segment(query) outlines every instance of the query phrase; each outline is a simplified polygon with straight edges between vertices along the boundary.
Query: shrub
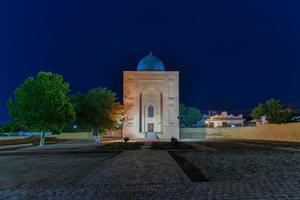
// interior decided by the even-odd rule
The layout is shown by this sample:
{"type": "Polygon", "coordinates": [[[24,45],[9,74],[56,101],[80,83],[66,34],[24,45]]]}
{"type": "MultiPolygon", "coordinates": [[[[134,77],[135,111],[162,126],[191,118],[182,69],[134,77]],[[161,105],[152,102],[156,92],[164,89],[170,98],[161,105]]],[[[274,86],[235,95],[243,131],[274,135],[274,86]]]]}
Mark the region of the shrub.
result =
{"type": "Polygon", "coordinates": [[[123,139],[126,144],[129,140],[129,137],[124,137],[123,139]]]}
{"type": "Polygon", "coordinates": [[[171,143],[175,145],[179,144],[178,143],[178,140],[174,137],[171,138],[171,143]]]}

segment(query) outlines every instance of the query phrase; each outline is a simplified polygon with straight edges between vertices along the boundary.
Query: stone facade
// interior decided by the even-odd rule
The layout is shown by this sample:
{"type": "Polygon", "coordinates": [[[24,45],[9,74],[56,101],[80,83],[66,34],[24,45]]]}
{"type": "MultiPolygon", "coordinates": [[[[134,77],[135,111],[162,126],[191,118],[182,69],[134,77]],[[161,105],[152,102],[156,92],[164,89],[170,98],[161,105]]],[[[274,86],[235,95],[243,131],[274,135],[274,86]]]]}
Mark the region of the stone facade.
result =
{"type": "Polygon", "coordinates": [[[155,132],[158,138],[164,140],[174,137],[179,139],[179,122],[178,118],[179,112],[179,71],[124,71],[123,76],[123,86],[124,92],[123,101],[125,112],[125,121],[123,127],[123,137],[128,137],[131,139],[142,140],[147,139],[147,133],[151,132],[155,132]]]}

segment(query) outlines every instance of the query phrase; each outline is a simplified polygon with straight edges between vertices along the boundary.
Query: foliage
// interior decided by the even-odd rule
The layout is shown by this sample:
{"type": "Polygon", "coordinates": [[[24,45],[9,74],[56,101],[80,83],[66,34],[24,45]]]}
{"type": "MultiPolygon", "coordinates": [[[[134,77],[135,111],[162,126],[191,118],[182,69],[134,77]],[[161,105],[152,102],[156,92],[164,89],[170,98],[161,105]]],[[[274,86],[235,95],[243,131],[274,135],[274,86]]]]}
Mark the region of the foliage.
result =
{"type": "Polygon", "coordinates": [[[186,107],[184,104],[180,103],[179,109],[181,121],[180,125],[181,124],[183,124],[187,127],[192,127],[197,121],[202,119],[203,115],[201,114],[200,110],[194,107],[186,107]]]}
{"type": "Polygon", "coordinates": [[[111,91],[104,88],[96,88],[87,92],[86,94],[78,93],[73,96],[72,99],[75,105],[77,124],[82,127],[85,127],[89,129],[100,131],[101,134],[105,129],[109,129],[117,127],[121,116],[123,112],[121,104],[116,103],[116,94],[111,91]]]}
{"type": "Polygon", "coordinates": [[[254,119],[259,119],[263,116],[266,115],[266,111],[267,112],[265,104],[261,103],[259,103],[258,106],[253,109],[251,113],[251,117],[254,119]]]}
{"type": "Polygon", "coordinates": [[[175,145],[179,144],[178,143],[178,140],[174,137],[171,138],[171,143],[175,145]]]}
{"type": "Polygon", "coordinates": [[[122,128],[124,119],[124,110],[123,105],[118,102],[114,103],[112,108],[109,113],[110,113],[110,118],[112,119],[113,123],[113,127],[118,129],[121,128],[122,128]]]}
{"type": "Polygon", "coordinates": [[[15,90],[15,97],[9,99],[7,104],[14,123],[20,127],[26,128],[27,130],[36,131],[59,130],[64,126],[73,122],[75,115],[74,108],[67,94],[69,93],[69,84],[63,81],[63,76],[49,72],[39,72],[36,77],[28,77],[20,87],[15,90]]]}
{"type": "Polygon", "coordinates": [[[0,133],[5,133],[6,131],[4,125],[0,125],[0,133]]]}
{"type": "Polygon", "coordinates": [[[183,113],[184,115],[187,109],[187,107],[182,103],[180,103],[179,106],[179,112],[182,117],[183,113]]]}
{"type": "Polygon", "coordinates": [[[24,131],[25,129],[25,128],[18,125],[12,121],[13,122],[9,122],[5,124],[0,125],[0,133],[15,133],[20,131],[24,131]]]}
{"type": "Polygon", "coordinates": [[[126,144],[129,140],[129,137],[124,137],[123,139],[126,144]]]}
{"type": "Polygon", "coordinates": [[[264,103],[260,103],[257,107],[252,110],[251,115],[254,119],[259,119],[263,116],[266,116],[269,123],[278,124],[291,122],[293,115],[291,109],[287,106],[281,103],[280,100],[274,99],[270,99],[264,103]]]}
{"type": "Polygon", "coordinates": [[[60,131],[62,132],[91,132],[92,130],[85,127],[82,127],[75,124],[71,124],[73,125],[69,125],[65,127],[60,131]]]}
{"type": "MultiPolygon", "coordinates": [[[[33,136],[35,137],[31,137],[19,139],[0,140],[0,145],[12,145],[23,144],[27,144],[31,143],[35,145],[39,143],[39,137],[33,136]]],[[[56,137],[46,137],[45,140],[46,144],[52,144],[59,143],[65,141],[65,140],[54,138],[56,137]]]]}

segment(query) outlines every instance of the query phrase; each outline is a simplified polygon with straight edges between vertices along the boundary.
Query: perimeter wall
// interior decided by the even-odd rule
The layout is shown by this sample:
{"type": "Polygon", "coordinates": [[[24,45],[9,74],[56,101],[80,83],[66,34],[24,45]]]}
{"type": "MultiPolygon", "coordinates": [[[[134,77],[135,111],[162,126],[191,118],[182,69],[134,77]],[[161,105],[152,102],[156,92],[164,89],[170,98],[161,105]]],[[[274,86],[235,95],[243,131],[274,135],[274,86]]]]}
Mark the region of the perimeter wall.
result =
{"type": "Polygon", "coordinates": [[[181,128],[181,138],[184,140],[196,140],[216,138],[223,139],[229,138],[238,139],[248,139],[269,140],[292,141],[300,141],[300,123],[290,123],[284,124],[279,125],[275,124],[271,124],[259,125],[255,127],[248,127],[226,128],[181,128]]]}

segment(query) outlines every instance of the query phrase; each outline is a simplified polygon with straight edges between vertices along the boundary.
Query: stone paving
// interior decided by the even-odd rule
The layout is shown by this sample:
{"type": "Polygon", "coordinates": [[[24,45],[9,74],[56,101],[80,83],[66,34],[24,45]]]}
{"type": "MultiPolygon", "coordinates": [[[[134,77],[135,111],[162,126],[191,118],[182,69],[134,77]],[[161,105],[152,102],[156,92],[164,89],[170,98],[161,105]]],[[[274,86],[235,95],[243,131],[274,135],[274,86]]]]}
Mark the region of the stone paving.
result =
{"type": "Polygon", "coordinates": [[[297,149],[293,150],[280,150],[276,148],[263,145],[256,145],[252,146],[241,144],[243,143],[230,142],[214,143],[212,142],[206,145],[220,149],[219,151],[211,152],[195,152],[179,153],[200,169],[207,177],[210,181],[226,181],[230,180],[234,181],[239,180],[260,180],[264,179],[267,181],[272,179],[291,180],[300,180],[300,154],[297,149]]]}
{"type": "Polygon", "coordinates": [[[11,190],[4,190],[0,192],[0,199],[81,199],[79,200],[88,199],[221,199],[274,199],[299,199],[300,195],[300,185],[299,181],[292,181],[286,182],[279,180],[267,181],[231,181],[196,183],[182,183],[178,184],[172,183],[161,184],[163,183],[152,184],[154,183],[126,184],[107,184],[101,183],[84,187],[72,186],[51,189],[47,188],[19,189],[11,190]]]}
{"type": "Polygon", "coordinates": [[[179,183],[190,182],[189,178],[187,177],[177,164],[172,158],[167,151],[137,150],[139,151],[126,151],[115,157],[113,161],[107,165],[105,169],[98,169],[93,172],[93,174],[82,181],[82,185],[88,186],[95,183],[108,183],[113,185],[116,184],[143,184],[148,183],[152,184],[161,183],[179,183]]]}
{"type": "MultiPolygon", "coordinates": [[[[232,179],[214,180],[207,182],[191,182],[178,166],[169,154],[165,151],[139,150],[141,151],[125,151],[112,159],[108,164],[101,168],[96,168],[86,177],[76,184],[60,187],[48,188],[20,188],[0,190],[0,199],[105,199],[231,199],[300,199],[300,176],[294,175],[300,173],[299,168],[295,165],[299,156],[295,154],[290,162],[291,154],[285,154],[286,158],[285,165],[293,165],[295,172],[287,175],[288,179],[281,176],[275,176],[264,178],[257,178],[247,179],[243,178],[237,179],[232,179]]],[[[194,159],[203,158],[197,154],[219,153],[226,148],[220,148],[219,151],[209,152],[190,152],[194,159]]],[[[246,153],[248,147],[241,151],[236,152],[230,156],[246,153]]],[[[267,162],[270,169],[277,166],[267,162]]],[[[249,157],[240,157],[242,163],[249,157]]],[[[273,156],[276,158],[276,154],[281,152],[278,149],[273,156]]],[[[262,159],[265,157],[269,155],[261,154],[262,159]]],[[[278,161],[281,162],[284,156],[282,155],[278,161]]],[[[229,162],[234,162],[227,159],[230,157],[225,157],[229,162]]],[[[245,165],[251,164],[251,162],[246,162],[245,165]]],[[[255,154],[255,149],[250,150],[255,154]]],[[[217,148],[217,146],[211,146],[210,147],[217,148]]],[[[275,170],[280,175],[280,171],[275,170]]],[[[187,151],[183,154],[189,154],[187,151]]],[[[203,162],[208,161],[204,159],[203,162]]]]}

